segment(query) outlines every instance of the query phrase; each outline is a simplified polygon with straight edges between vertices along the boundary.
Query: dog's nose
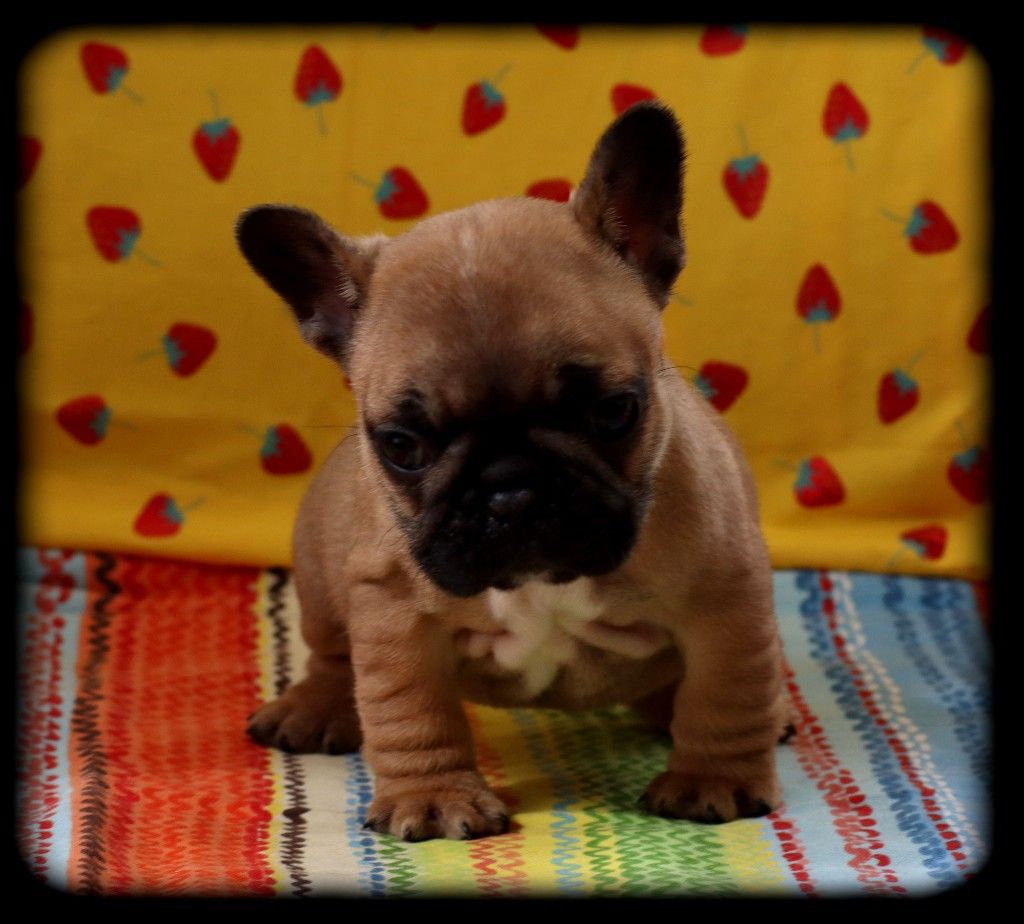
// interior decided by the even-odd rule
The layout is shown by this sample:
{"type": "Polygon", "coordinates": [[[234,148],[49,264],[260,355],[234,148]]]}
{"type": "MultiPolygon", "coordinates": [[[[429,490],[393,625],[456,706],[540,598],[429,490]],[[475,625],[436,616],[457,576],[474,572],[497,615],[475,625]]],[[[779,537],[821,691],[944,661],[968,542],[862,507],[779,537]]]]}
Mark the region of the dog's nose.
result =
{"type": "Polygon", "coordinates": [[[535,492],[529,488],[516,488],[518,489],[501,490],[494,493],[489,498],[488,505],[491,512],[498,517],[507,518],[520,514],[535,501],[535,492]]]}

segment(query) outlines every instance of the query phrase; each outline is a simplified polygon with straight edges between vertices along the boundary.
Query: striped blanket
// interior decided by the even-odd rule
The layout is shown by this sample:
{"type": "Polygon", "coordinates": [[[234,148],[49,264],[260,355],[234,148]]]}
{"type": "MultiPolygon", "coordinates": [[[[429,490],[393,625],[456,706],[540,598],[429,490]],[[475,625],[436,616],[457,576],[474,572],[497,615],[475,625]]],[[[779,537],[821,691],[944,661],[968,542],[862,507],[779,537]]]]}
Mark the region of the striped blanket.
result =
{"type": "Polygon", "coordinates": [[[964,883],[984,864],[989,851],[989,644],[971,585],[959,580],[819,571],[778,571],[775,589],[799,734],[778,749],[785,804],[768,817],[712,827],[642,815],[635,801],[649,779],[663,769],[669,743],[622,708],[575,715],[543,710],[500,710],[468,705],[481,771],[515,813],[511,833],[475,841],[408,844],[361,830],[373,780],[360,756],[291,755],[258,747],[243,734],[247,715],[301,673],[304,653],[297,629],[297,606],[288,572],[35,548],[21,551],[18,840],[24,862],[38,878],[68,891],[105,894],[304,895],[785,895],[928,894],[964,883]]]}

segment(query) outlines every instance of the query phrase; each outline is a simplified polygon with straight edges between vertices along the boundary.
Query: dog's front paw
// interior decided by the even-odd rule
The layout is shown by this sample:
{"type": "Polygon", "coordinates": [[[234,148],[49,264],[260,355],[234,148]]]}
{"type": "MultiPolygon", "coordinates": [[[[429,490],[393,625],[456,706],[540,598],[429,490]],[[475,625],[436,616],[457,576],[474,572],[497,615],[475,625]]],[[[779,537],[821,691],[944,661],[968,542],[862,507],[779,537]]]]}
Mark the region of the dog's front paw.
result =
{"type": "Polygon", "coordinates": [[[278,748],[286,752],[339,754],[358,751],[362,738],[358,718],[350,695],[343,685],[345,678],[318,676],[307,678],[287,689],[281,697],[261,707],[250,718],[246,733],[257,743],[278,748]]]}
{"type": "Polygon", "coordinates": [[[505,833],[509,830],[510,821],[506,807],[474,773],[475,779],[457,780],[425,778],[411,783],[403,783],[402,788],[378,782],[378,791],[370,806],[364,828],[392,835],[407,841],[420,841],[435,838],[470,839],[505,833]]]}
{"type": "Polygon", "coordinates": [[[761,817],[776,809],[781,802],[781,793],[774,775],[740,781],[704,775],[668,771],[655,778],[640,799],[640,803],[646,811],[662,817],[687,819],[700,822],[717,824],[731,821],[741,817],[761,817]]]}

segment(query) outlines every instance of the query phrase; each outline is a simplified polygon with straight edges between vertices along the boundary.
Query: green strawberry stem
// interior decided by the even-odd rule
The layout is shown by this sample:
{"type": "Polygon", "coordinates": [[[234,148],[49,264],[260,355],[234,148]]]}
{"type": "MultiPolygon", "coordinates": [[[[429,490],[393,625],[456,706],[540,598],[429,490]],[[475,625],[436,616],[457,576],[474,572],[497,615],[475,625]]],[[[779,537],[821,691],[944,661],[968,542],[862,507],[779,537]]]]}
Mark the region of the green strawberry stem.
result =
{"type": "Polygon", "coordinates": [[[674,292],[672,292],[671,295],[672,299],[687,307],[693,307],[693,302],[689,299],[674,292]]]}
{"type": "Polygon", "coordinates": [[[912,368],[920,359],[924,353],[924,349],[922,348],[916,352],[905,366],[904,365],[903,371],[909,374],[909,373],[912,368]]]}
{"type": "Polygon", "coordinates": [[[317,116],[319,128],[321,135],[326,135],[326,126],[325,117],[323,111],[323,104],[316,104],[315,108],[317,112],[317,116]]]}
{"type": "Polygon", "coordinates": [[[963,446],[964,451],[970,449],[973,444],[969,439],[966,431],[961,420],[958,418],[954,420],[954,426],[957,431],[963,446]]]}
{"type": "Polygon", "coordinates": [[[799,471],[798,466],[788,460],[774,459],[771,462],[776,465],[791,471],[799,471]]]}
{"type": "Polygon", "coordinates": [[[815,347],[816,353],[822,353],[822,348],[821,337],[819,324],[814,324],[812,327],[815,347]]]}
{"type": "Polygon", "coordinates": [[[118,88],[119,90],[123,92],[136,103],[142,103],[143,99],[123,83],[121,83],[118,88]]]}
{"type": "Polygon", "coordinates": [[[217,93],[214,88],[209,88],[209,93],[211,100],[214,120],[220,119],[220,113],[217,93]]]}
{"type": "Polygon", "coordinates": [[[744,126],[740,125],[737,127],[740,140],[741,153],[744,158],[749,156],[749,151],[744,126]]]}
{"type": "Polygon", "coordinates": [[[852,153],[852,139],[847,139],[844,143],[846,161],[850,170],[854,170],[854,163],[852,153]]]}
{"type": "Polygon", "coordinates": [[[376,190],[378,184],[359,175],[351,171],[350,177],[359,183],[372,189],[376,190]]]}
{"type": "Polygon", "coordinates": [[[194,509],[203,503],[205,499],[205,496],[201,496],[186,505],[178,508],[181,513],[194,509]]]}
{"type": "Polygon", "coordinates": [[[142,361],[158,356],[164,355],[164,351],[163,346],[154,350],[150,350],[137,355],[136,357],[136,361],[142,361]]]}
{"type": "Polygon", "coordinates": [[[901,546],[888,560],[885,566],[886,570],[892,570],[892,569],[900,557],[901,558],[908,549],[908,546],[901,546]]]}
{"type": "Polygon", "coordinates": [[[246,425],[239,425],[239,430],[253,436],[262,442],[264,438],[264,434],[260,433],[253,427],[246,425]]]}
{"type": "Polygon", "coordinates": [[[917,67],[929,54],[930,50],[926,47],[913,62],[908,69],[906,73],[911,74],[917,67]]]}
{"type": "Polygon", "coordinates": [[[511,68],[511,63],[506,63],[499,71],[495,77],[491,81],[492,85],[496,87],[507,74],[511,68]]]}
{"type": "Polygon", "coordinates": [[[151,265],[159,267],[162,265],[158,260],[140,249],[137,246],[133,248],[132,253],[138,256],[151,265]]]}
{"type": "Polygon", "coordinates": [[[138,429],[136,425],[112,416],[110,420],[110,425],[123,427],[123,428],[134,431],[138,429]]]}
{"type": "Polygon", "coordinates": [[[881,213],[890,220],[897,222],[905,226],[909,224],[909,220],[894,213],[886,209],[881,209],[881,213]]]}

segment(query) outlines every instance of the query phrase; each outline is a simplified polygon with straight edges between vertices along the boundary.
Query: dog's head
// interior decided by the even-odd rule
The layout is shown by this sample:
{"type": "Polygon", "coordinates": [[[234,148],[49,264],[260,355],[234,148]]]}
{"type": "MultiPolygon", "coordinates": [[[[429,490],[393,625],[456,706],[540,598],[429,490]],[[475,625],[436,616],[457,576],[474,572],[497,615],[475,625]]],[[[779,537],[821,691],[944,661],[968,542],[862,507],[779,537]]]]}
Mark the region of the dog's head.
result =
{"type": "Polygon", "coordinates": [[[639,104],[621,115],[598,142],[584,180],[568,204],[524,198],[489,201],[427,219],[402,236],[353,239],[338,234],[313,213],[292,207],[260,206],[241,215],[237,238],[248,262],[292,308],[305,339],[345,368],[358,401],[363,454],[419,566],[442,590],[465,597],[492,587],[507,589],[531,578],[557,582],[614,571],[630,554],[649,502],[653,477],[666,445],[660,313],[685,259],[679,224],[683,150],[682,135],[670,111],[656,104],[639,104]]]}

